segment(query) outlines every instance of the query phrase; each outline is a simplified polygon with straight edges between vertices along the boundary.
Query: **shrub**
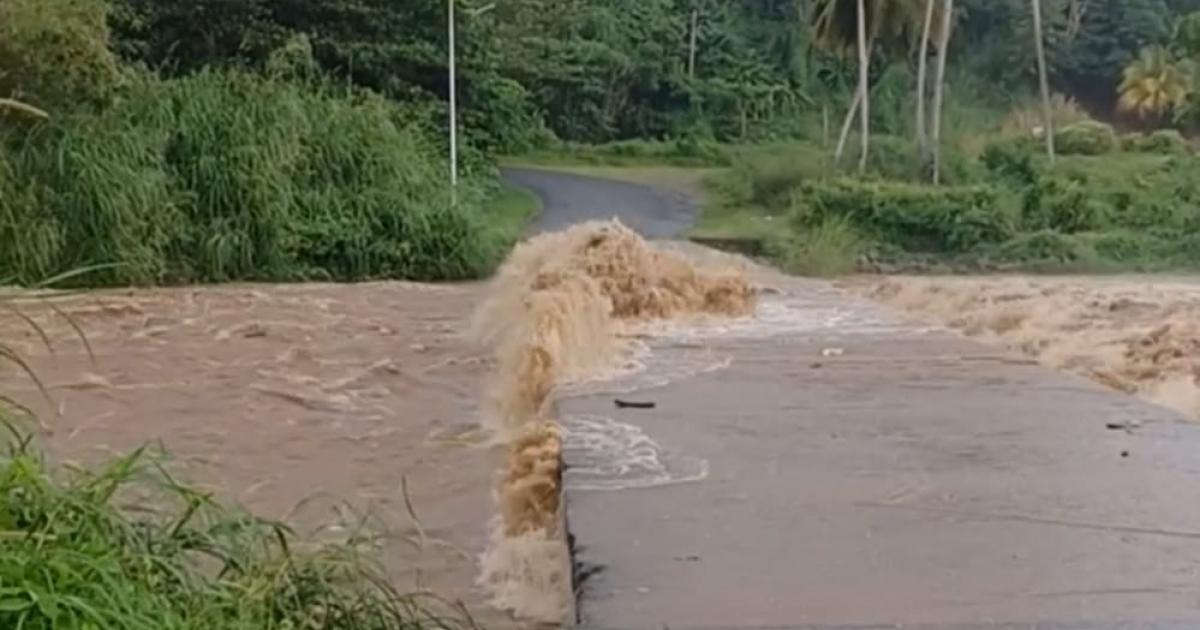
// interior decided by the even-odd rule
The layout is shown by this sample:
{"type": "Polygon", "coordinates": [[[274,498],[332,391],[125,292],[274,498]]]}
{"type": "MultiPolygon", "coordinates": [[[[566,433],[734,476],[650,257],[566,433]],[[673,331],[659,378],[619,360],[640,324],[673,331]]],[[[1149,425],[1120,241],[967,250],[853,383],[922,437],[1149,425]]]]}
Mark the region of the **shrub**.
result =
{"type": "Polygon", "coordinates": [[[904,183],[868,182],[849,179],[804,184],[798,192],[792,225],[800,231],[834,217],[845,217],[863,234],[880,242],[893,244],[908,252],[966,252],[984,244],[1001,242],[1011,237],[1014,227],[1011,212],[1005,209],[999,191],[989,186],[949,186],[935,187],[904,183]]]}
{"type": "Polygon", "coordinates": [[[109,47],[108,4],[102,0],[3,0],[0,4],[0,97],[16,96],[44,109],[52,109],[61,106],[69,108],[81,102],[94,103],[107,100],[120,78],[117,62],[109,47]]]}
{"type": "MultiPolygon", "coordinates": [[[[897,181],[917,181],[924,178],[925,165],[915,143],[908,138],[886,135],[872,136],[867,165],[867,173],[885,179],[897,181]]],[[[851,170],[856,168],[861,154],[861,146],[854,142],[843,159],[844,169],[851,170]]]]}
{"type": "Polygon", "coordinates": [[[1019,184],[1031,184],[1036,180],[1038,173],[1035,163],[1035,157],[1037,149],[1035,140],[1027,138],[1010,138],[987,144],[981,157],[982,162],[988,170],[995,174],[1014,181],[1019,184]]]}
{"type": "Polygon", "coordinates": [[[788,272],[803,275],[826,277],[839,275],[855,271],[867,243],[848,218],[832,216],[796,232],[767,239],[768,253],[788,272]]]}
{"type": "Polygon", "coordinates": [[[1062,177],[1044,176],[1027,189],[1023,202],[1022,213],[1023,227],[1028,230],[1054,230],[1066,233],[1080,232],[1102,227],[1112,213],[1111,207],[1105,202],[1091,195],[1084,183],[1062,177]]]}
{"type": "Polygon", "coordinates": [[[782,145],[765,149],[757,150],[738,159],[728,176],[722,178],[722,186],[733,202],[768,207],[786,206],[792,192],[806,182],[822,180],[831,174],[831,163],[827,154],[811,146],[797,145],[782,145]]]}
{"type": "Polygon", "coordinates": [[[1186,153],[1190,150],[1187,140],[1179,131],[1172,129],[1159,129],[1146,135],[1134,134],[1128,134],[1122,137],[1122,149],[1127,151],[1134,152],[1172,155],[1186,153]]]}
{"type": "Polygon", "coordinates": [[[433,280],[474,277],[486,272],[500,254],[500,240],[482,225],[478,209],[479,192],[469,179],[462,184],[457,203],[451,201],[440,154],[423,133],[405,120],[403,111],[377,97],[231,72],[206,72],[165,83],[148,79],[126,90],[116,104],[99,114],[77,113],[5,138],[8,150],[0,161],[0,275],[27,282],[76,267],[112,263],[120,265],[86,279],[104,284],[322,278],[342,280],[389,277],[433,280]]]}
{"type": "MultiPolygon", "coordinates": [[[[1035,98],[1027,101],[1014,108],[1005,118],[1001,125],[1001,129],[1005,134],[1029,138],[1034,138],[1037,132],[1044,128],[1045,121],[1043,105],[1040,99],[1035,98]]],[[[1089,119],[1088,115],[1073,98],[1054,93],[1050,100],[1052,121],[1056,130],[1089,119]]]]}
{"type": "Polygon", "coordinates": [[[1095,250],[1080,238],[1050,230],[1043,230],[1019,235],[1004,243],[1000,249],[1001,255],[1008,260],[1024,263],[1083,263],[1094,262],[1097,258],[1095,250]]]}
{"type": "Polygon", "coordinates": [[[1057,151],[1064,155],[1100,155],[1114,151],[1118,145],[1116,135],[1111,125],[1101,122],[1088,120],[1074,123],[1056,131],[1055,142],[1057,151]]]}

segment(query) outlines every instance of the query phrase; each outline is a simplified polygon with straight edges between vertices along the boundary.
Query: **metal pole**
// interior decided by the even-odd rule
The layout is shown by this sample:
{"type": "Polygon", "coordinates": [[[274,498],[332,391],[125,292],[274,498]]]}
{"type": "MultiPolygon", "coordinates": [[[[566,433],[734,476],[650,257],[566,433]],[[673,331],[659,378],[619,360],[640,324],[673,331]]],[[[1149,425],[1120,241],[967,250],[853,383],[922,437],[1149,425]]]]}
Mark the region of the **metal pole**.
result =
{"type": "Polygon", "coordinates": [[[457,92],[456,87],[455,0],[448,0],[448,31],[449,53],[449,131],[450,153],[450,181],[453,195],[458,183],[457,128],[457,92]]]}

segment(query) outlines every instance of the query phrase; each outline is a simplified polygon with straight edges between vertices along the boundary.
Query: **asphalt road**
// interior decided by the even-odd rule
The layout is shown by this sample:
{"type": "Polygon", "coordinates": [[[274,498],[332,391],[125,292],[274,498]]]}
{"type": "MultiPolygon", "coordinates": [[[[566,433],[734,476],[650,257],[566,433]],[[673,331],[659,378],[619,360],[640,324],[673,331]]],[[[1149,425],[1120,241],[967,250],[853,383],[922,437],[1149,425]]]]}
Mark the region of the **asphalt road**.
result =
{"type": "Polygon", "coordinates": [[[534,192],[543,201],[543,211],[532,227],[533,232],[555,231],[583,221],[616,218],[645,237],[655,239],[667,239],[679,237],[693,225],[698,215],[698,208],[692,201],[680,194],[657,190],[641,185],[527,168],[506,168],[501,172],[505,180],[534,192]]]}
{"type": "MultiPolygon", "coordinates": [[[[578,605],[584,627],[600,629],[796,628],[1048,629],[1200,628],[1200,427],[1182,416],[943,331],[929,331],[877,306],[859,302],[821,282],[779,277],[764,271],[764,280],[784,291],[775,297],[800,317],[833,324],[659,346],[658,356],[704,351],[730,360],[726,367],[619,394],[657,403],[651,410],[615,409],[611,392],[561,400],[562,417],[606,418],[617,426],[634,427],[665,453],[706,462],[706,474],[682,483],[614,491],[568,489],[568,513],[579,565],[588,574],[578,605]],[[1106,430],[1108,422],[1140,422],[1133,432],[1106,430]]],[[[650,237],[672,237],[685,229],[694,213],[641,186],[517,170],[507,176],[541,195],[546,209],[538,228],[553,229],[581,220],[615,215],[650,237]]],[[[675,374],[666,362],[652,369],[675,374]]]]}

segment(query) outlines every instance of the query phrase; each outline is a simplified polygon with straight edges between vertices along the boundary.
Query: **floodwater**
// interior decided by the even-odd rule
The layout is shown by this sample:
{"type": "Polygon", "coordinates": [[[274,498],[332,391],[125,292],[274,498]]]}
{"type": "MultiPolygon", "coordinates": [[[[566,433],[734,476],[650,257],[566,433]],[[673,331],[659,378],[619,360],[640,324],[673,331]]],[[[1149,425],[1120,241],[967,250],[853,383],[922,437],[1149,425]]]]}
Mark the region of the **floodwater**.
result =
{"type": "Polygon", "coordinates": [[[462,335],[479,295],[479,286],[433,286],[403,283],[372,283],[352,285],[259,285],[101,292],[56,303],[85,333],[94,353],[93,362],[65,319],[35,302],[24,309],[45,327],[56,352],[49,354],[36,334],[14,316],[0,316],[0,337],[20,349],[52,392],[53,405],[46,403],[26,377],[7,367],[0,371],[0,389],[39,411],[49,433],[41,441],[58,461],[98,462],[148,443],[159,443],[170,454],[169,466],[180,476],[215,490],[218,496],[271,518],[290,517],[304,535],[330,523],[365,524],[383,534],[381,554],[401,590],[432,589],[463,601],[492,628],[505,618],[491,613],[474,586],[477,556],[484,549],[492,477],[501,457],[485,446],[479,424],[478,393],[491,359],[462,335]],[[406,486],[416,519],[406,507],[402,487],[406,486]]]}
{"type": "Polygon", "coordinates": [[[863,295],[982,340],[1006,346],[1051,367],[1084,376],[1110,388],[1129,393],[1200,420],[1200,283],[1194,278],[1166,276],[1049,277],[1009,276],[999,277],[929,278],[899,277],[848,281],[845,286],[863,295]]]}
{"type": "MultiPolygon", "coordinates": [[[[520,509],[504,510],[505,499],[524,510],[537,493],[512,482],[553,458],[550,489],[601,492],[698,482],[709,474],[708,462],[627,422],[597,414],[554,417],[553,400],[607,394],[637,403],[639,392],[728,367],[730,358],[711,348],[712,340],[781,336],[825,338],[832,331],[912,331],[914,318],[933,330],[942,325],[1025,352],[1046,363],[1200,417],[1200,285],[1182,278],[877,278],[848,281],[841,290],[813,281],[788,294],[771,289],[769,276],[746,266],[741,273],[759,287],[754,305],[705,310],[694,303],[663,298],[662,274],[649,283],[615,282],[596,294],[611,300],[615,291],[635,290],[628,317],[597,323],[577,301],[548,298],[545,306],[581,307],[584,319],[540,319],[569,327],[580,321],[606,328],[547,335],[548,327],[505,324],[510,344],[479,337],[480,317],[504,286],[379,283],[352,285],[257,285],[108,292],[65,298],[57,306],[84,330],[95,357],[91,359],[65,318],[33,303],[29,310],[54,342],[54,353],[17,317],[0,317],[0,335],[26,355],[54,397],[48,404],[26,377],[9,368],[0,373],[0,388],[41,413],[47,433],[43,442],[57,459],[94,462],[152,441],[163,444],[177,473],[268,517],[290,517],[304,533],[335,520],[360,520],[384,533],[382,555],[400,589],[432,589],[463,601],[484,625],[524,627],[496,608],[498,581],[549,579],[534,587],[564,589],[562,533],[524,527],[520,509]],[[571,369],[549,373],[546,387],[521,390],[546,401],[496,398],[506,360],[527,367],[518,350],[555,345],[555,351],[577,351],[603,337],[611,350],[558,363],[571,369]],[[532,419],[538,429],[535,461],[526,463],[528,431],[501,437],[505,417],[517,430],[532,419]],[[868,298],[898,307],[894,317],[866,305],[868,298]],[[540,557],[555,565],[543,573],[527,563],[540,557]],[[574,463],[566,472],[556,469],[560,455],[574,463]]],[[[624,260],[663,262],[624,240],[624,260]]],[[[560,603],[539,601],[525,617],[554,617],[560,603]]],[[[500,608],[516,610],[531,591],[516,589],[500,608]]],[[[503,303],[495,313],[521,312],[527,296],[503,303]]],[[[669,259],[671,272],[692,279],[696,269],[669,259]]],[[[601,277],[628,272],[590,269],[601,277]]],[[[556,276],[559,288],[581,288],[556,276]]]]}

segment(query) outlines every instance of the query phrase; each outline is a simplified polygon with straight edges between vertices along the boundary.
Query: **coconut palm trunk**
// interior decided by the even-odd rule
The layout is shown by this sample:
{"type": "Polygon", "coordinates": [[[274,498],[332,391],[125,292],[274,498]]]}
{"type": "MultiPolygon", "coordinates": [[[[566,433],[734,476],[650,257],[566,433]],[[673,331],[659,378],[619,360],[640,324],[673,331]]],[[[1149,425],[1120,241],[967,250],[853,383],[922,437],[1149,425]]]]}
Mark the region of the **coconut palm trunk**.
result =
{"type": "Polygon", "coordinates": [[[869,66],[870,56],[867,41],[867,28],[865,0],[857,0],[857,20],[859,63],[859,75],[861,151],[859,165],[859,173],[865,172],[868,160],[870,141],[869,77],[869,66]]]}
{"type": "Polygon", "coordinates": [[[853,123],[858,112],[861,101],[862,92],[856,88],[845,119],[842,126],[834,154],[834,163],[839,164],[844,153],[853,123]]]}
{"type": "Polygon", "coordinates": [[[1036,52],[1043,113],[1043,129],[1048,157],[1052,163],[1055,158],[1054,132],[1043,39],[1041,4],[1040,0],[1031,0],[1036,52]]]}
{"type": "Polygon", "coordinates": [[[916,113],[915,127],[917,143],[923,160],[927,154],[928,147],[926,108],[928,52],[931,35],[935,4],[938,0],[926,0],[926,5],[921,42],[918,54],[918,67],[916,113]]]}
{"type": "Polygon", "coordinates": [[[944,5],[938,51],[935,91],[933,105],[932,135],[931,140],[933,155],[933,184],[940,184],[941,174],[941,144],[942,114],[945,85],[945,78],[949,44],[953,22],[953,16],[954,0],[944,0],[944,5]]]}

